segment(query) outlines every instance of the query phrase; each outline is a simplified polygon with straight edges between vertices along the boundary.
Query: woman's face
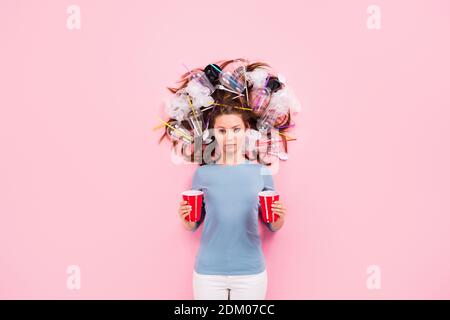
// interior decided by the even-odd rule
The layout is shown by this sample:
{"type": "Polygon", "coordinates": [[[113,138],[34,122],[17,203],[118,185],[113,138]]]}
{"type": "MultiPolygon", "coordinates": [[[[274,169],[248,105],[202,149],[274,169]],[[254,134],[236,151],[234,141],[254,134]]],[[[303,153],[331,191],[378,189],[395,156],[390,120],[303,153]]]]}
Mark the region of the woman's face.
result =
{"type": "Polygon", "coordinates": [[[225,114],[219,116],[215,119],[214,128],[214,134],[219,148],[225,153],[231,154],[235,154],[238,150],[242,150],[245,140],[245,125],[243,121],[241,116],[237,114],[225,114]]]}

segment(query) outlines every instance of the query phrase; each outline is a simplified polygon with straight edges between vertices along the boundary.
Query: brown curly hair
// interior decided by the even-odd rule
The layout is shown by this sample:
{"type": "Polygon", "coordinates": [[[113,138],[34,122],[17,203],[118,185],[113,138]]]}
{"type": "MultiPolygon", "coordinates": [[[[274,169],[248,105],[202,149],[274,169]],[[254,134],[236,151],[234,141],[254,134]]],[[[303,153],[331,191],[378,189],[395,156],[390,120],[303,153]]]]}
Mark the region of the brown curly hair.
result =
{"type": "MultiPolygon", "coordinates": [[[[251,107],[243,96],[236,98],[236,94],[223,90],[215,90],[211,95],[216,105],[202,112],[204,119],[208,119],[208,127],[203,130],[213,129],[217,117],[226,114],[233,114],[240,115],[244,123],[246,128],[257,130],[256,124],[259,117],[253,111],[242,109],[251,107]]],[[[201,165],[207,164],[201,155],[207,146],[201,143],[202,137],[196,137],[197,141],[189,146],[190,151],[185,154],[185,148],[181,153],[186,161],[198,163],[201,165]],[[201,146],[201,150],[194,150],[195,146],[201,146]]],[[[222,70],[231,63],[238,62],[243,62],[246,66],[246,71],[250,72],[257,68],[271,69],[269,64],[262,62],[249,63],[246,59],[239,58],[235,59],[215,62],[222,70]]],[[[174,94],[179,90],[186,87],[190,79],[191,72],[200,71],[205,71],[200,68],[196,68],[183,74],[177,83],[182,83],[177,87],[166,87],[170,92],[174,94]]],[[[248,160],[257,160],[257,162],[266,165],[271,165],[271,162],[264,161],[264,154],[256,150],[251,155],[246,153],[244,157],[248,160]]],[[[282,133],[288,129],[291,119],[290,111],[283,122],[283,126],[277,129],[277,123],[275,123],[275,128],[282,133]]],[[[170,140],[169,136],[169,128],[165,125],[165,132],[160,138],[158,143],[160,143],[166,138],[170,140]]],[[[285,152],[287,153],[287,140],[284,135],[280,135],[285,152]]],[[[181,125],[187,129],[189,125],[188,120],[182,120],[181,125]]],[[[172,141],[172,146],[175,150],[180,141],[172,141]]],[[[170,118],[165,122],[176,122],[176,119],[170,118]]],[[[270,130],[267,135],[267,139],[272,139],[270,130]]],[[[211,156],[215,156],[214,149],[211,156]]],[[[251,89],[251,85],[248,85],[248,89],[251,89]]]]}

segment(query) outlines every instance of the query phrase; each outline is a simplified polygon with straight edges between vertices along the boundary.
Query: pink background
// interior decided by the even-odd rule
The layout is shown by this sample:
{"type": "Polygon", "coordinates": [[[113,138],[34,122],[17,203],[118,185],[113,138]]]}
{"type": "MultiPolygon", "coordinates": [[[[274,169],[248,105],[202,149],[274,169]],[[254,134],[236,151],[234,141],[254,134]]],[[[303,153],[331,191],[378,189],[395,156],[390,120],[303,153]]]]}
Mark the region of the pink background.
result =
{"type": "Polygon", "coordinates": [[[184,231],[176,214],[182,191],[189,188],[195,165],[177,165],[171,162],[168,143],[157,145],[162,130],[152,131],[162,113],[161,103],[167,85],[172,85],[185,70],[181,63],[198,68],[216,60],[240,57],[266,61],[285,75],[303,104],[293,134],[299,139],[289,144],[290,161],[281,163],[280,172],[273,177],[288,212],[284,228],[274,235],[263,229],[263,245],[269,276],[268,299],[348,299],[450,298],[449,136],[450,10],[449,1],[241,1],[86,1],[0,1],[0,148],[0,298],[57,298],[192,299],[192,271],[202,229],[195,233],[184,231]],[[81,7],[81,30],[68,30],[66,8],[73,3],[81,7]],[[381,7],[381,30],[368,30],[366,8],[373,3],[381,7]],[[81,290],[68,290],[66,268],[73,264],[81,267],[81,290]],[[371,291],[366,285],[368,265],[381,267],[381,289],[371,291]]]}

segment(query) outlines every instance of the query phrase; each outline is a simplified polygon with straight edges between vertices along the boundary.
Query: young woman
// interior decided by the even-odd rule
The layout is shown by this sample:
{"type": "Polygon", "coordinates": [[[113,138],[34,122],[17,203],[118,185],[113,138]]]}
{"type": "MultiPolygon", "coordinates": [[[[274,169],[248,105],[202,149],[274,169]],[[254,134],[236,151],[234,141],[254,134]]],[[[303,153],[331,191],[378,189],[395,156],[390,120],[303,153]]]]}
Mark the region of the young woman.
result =
{"type": "MultiPolygon", "coordinates": [[[[203,231],[193,273],[193,290],[195,299],[239,299],[265,299],[267,287],[267,275],[265,259],[262,251],[258,225],[261,210],[257,193],[263,190],[274,190],[273,178],[265,164],[261,164],[259,154],[254,160],[249,157],[245,149],[245,137],[249,130],[255,128],[257,118],[253,112],[244,110],[242,100],[236,99],[234,95],[217,89],[213,98],[223,106],[214,108],[208,115],[208,128],[212,131],[216,146],[212,155],[216,159],[211,163],[202,162],[195,172],[192,183],[192,189],[200,190],[204,192],[201,220],[193,223],[185,219],[192,209],[185,201],[180,202],[178,213],[184,227],[188,230],[195,231],[203,222],[203,231]]],[[[279,216],[276,222],[264,223],[272,233],[281,229],[285,221],[286,209],[280,201],[275,201],[272,206],[273,213],[279,216]]],[[[250,70],[263,64],[249,65],[250,70]]]]}

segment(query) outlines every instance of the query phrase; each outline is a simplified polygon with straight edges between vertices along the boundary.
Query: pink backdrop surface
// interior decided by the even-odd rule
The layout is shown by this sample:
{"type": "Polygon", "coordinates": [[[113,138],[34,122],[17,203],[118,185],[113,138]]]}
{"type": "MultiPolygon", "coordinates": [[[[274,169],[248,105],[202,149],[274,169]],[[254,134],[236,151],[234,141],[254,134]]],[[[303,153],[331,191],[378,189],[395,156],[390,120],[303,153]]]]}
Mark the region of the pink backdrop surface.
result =
{"type": "Polygon", "coordinates": [[[284,227],[274,235],[262,228],[263,245],[269,278],[267,299],[429,299],[450,298],[449,108],[450,2],[446,1],[223,1],[35,1],[1,0],[0,9],[0,299],[95,299],[192,299],[192,271],[202,229],[193,234],[184,230],[176,214],[182,191],[189,188],[195,165],[177,165],[171,161],[168,143],[157,144],[162,131],[153,131],[158,116],[164,116],[161,104],[167,86],[172,85],[185,70],[182,64],[198,68],[216,60],[240,57],[266,61],[285,75],[302,103],[302,111],[295,119],[295,142],[289,142],[289,161],[283,162],[273,180],[288,211],[284,227]],[[376,4],[381,11],[381,29],[367,28],[368,6],[376,4]],[[69,5],[79,5],[82,28],[71,30],[67,27],[69,5]],[[76,264],[81,270],[80,289],[67,287],[67,267],[76,264]],[[379,266],[381,287],[372,289],[367,286],[369,265],[379,266]]]}

